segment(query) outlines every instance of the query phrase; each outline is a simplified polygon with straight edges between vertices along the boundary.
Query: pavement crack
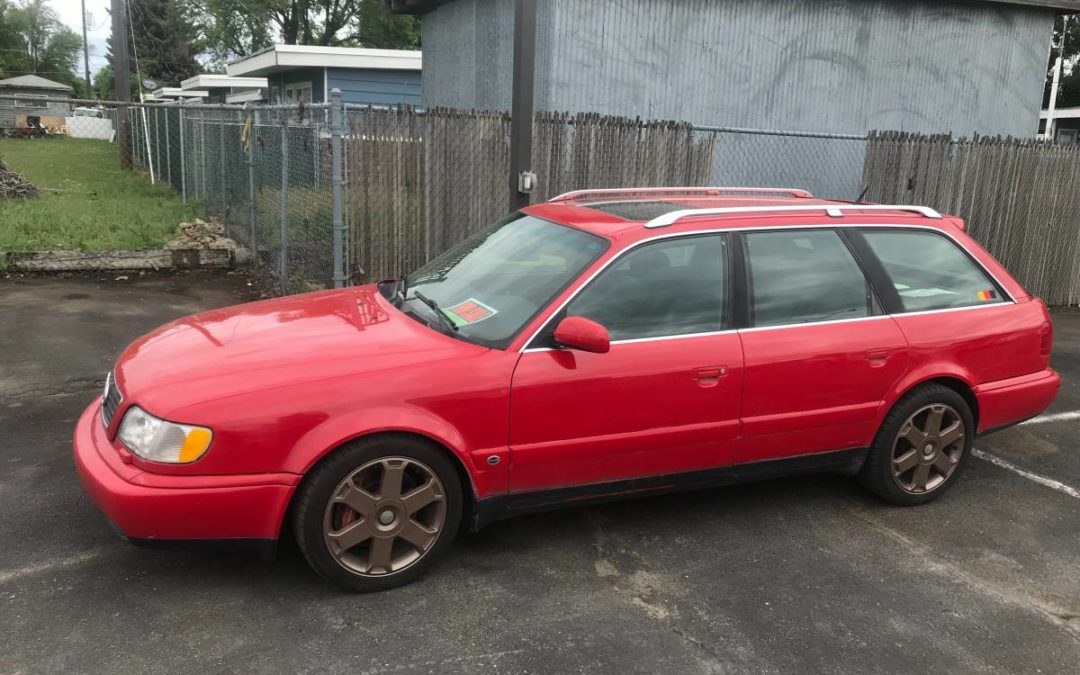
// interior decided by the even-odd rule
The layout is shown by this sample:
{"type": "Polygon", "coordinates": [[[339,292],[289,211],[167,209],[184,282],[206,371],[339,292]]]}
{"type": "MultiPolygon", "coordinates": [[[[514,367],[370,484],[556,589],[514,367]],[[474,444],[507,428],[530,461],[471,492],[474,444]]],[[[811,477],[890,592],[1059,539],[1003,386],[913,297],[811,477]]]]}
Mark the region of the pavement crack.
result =
{"type": "Polygon", "coordinates": [[[0,405],[23,402],[30,399],[36,400],[81,395],[98,391],[104,386],[104,378],[85,377],[83,378],[71,378],[56,385],[50,386],[27,387],[11,393],[0,393],[0,405]]]}
{"type": "Polygon", "coordinates": [[[704,668],[710,672],[725,672],[729,670],[722,656],[703,641],[693,635],[677,623],[679,612],[674,604],[661,598],[664,586],[670,583],[667,578],[646,569],[642,555],[626,547],[618,545],[604,527],[604,518],[589,510],[587,517],[594,530],[593,548],[598,552],[594,567],[598,576],[608,581],[617,595],[630,604],[641,609],[653,621],[676,636],[693,650],[704,668]]]}
{"type": "Polygon", "coordinates": [[[1001,602],[1018,607],[1043,619],[1060,628],[1075,641],[1080,642],[1080,615],[1063,610],[1039,599],[1010,588],[1006,588],[963,569],[953,562],[942,556],[935,553],[932,549],[884,523],[873,518],[870,513],[856,503],[847,500],[849,505],[845,508],[851,515],[888,537],[900,543],[922,559],[923,563],[928,570],[996,599],[1001,602]]]}

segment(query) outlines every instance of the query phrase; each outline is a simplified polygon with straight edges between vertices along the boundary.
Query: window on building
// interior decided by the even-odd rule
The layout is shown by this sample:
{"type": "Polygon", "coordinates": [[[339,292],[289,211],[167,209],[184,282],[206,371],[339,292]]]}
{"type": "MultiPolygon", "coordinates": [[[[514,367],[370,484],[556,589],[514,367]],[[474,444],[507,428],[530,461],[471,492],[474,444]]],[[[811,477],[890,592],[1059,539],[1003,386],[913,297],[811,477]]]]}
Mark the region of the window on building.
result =
{"type": "Polygon", "coordinates": [[[309,82],[288,84],[284,85],[285,103],[300,103],[298,102],[308,103],[312,103],[312,84],[309,82]]]}
{"type": "Polygon", "coordinates": [[[877,305],[869,285],[859,266],[838,234],[830,230],[788,230],[784,231],[748,233],[744,235],[749,270],[752,326],[761,327],[861,318],[877,313],[877,305]]]}
{"type": "Polygon", "coordinates": [[[865,229],[862,233],[870,247],[880,260],[900,296],[905,311],[923,311],[954,308],[995,303],[1004,301],[1001,291],[977,264],[951,240],[943,235],[922,231],[880,230],[865,229]]]}

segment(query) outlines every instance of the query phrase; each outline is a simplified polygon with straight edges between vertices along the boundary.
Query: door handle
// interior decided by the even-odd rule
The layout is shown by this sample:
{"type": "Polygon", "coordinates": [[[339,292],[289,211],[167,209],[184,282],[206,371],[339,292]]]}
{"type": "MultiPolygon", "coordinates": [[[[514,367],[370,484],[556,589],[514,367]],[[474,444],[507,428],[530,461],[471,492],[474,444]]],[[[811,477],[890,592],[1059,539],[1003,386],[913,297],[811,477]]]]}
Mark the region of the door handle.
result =
{"type": "Polygon", "coordinates": [[[866,351],[866,357],[872,367],[880,367],[885,363],[890,355],[890,351],[887,349],[881,348],[883,349],[872,349],[866,351]]]}
{"type": "Polygon", "coordinates": [[[698,369],[695,373],[695,378],[698,382],[700,386],[708,388],[716,386],[719,382],[720,378],[726,376],[727,372],[726,367],[719,367],[698,369]]]}

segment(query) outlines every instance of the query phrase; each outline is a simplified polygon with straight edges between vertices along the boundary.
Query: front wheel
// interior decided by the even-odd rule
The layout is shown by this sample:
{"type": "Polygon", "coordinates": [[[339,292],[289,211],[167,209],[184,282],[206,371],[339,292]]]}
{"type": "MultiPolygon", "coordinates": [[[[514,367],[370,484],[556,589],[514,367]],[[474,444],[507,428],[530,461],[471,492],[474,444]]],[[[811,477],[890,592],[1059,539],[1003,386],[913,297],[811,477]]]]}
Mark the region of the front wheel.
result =
{"type": "Polygon", "coordinates": [[[457,473],[445,453],[418,439],[402,437],[365,439],[344,446],[325,459],[308,475],[298,493],[294,524],[297,542],[311,566],[324,578],[361,593],[402,586],[422,576],[451,543],[461,520],[463,496],[457,473]]]}
{"type": "Polygon", "coordinates": [[[929,384],[914,390],[901,399],[887,415],[870,450],[860,475],[861,480],[868,489],[887,501],[902,506],[918,505],[936,499],[955,483],[970,452],[975,432],[975,424],[969,405],[957,392],[941,385],[929,384]]]}

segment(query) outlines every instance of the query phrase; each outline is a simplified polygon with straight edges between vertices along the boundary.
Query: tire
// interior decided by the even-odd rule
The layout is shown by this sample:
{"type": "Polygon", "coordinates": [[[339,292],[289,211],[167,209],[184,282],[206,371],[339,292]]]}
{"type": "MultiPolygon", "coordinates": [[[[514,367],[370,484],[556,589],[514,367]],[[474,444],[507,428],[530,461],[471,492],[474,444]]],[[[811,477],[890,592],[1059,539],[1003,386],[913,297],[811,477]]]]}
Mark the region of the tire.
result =
{"type": "Polygon", "coordinates": [[[325,579],[355,592],[374,592],[405,585],[423,576],[451,545],[460,525],[463,505],[462,486],[452,461],[443,450],[418,438],[404,436],[381,436],[351,442],[326,457],[307,475],[297,493],[293,525],[297,544],[312,568],[325,579]]]}
{"type": "Polygon", "coordinates": [[[939,384],[927,384],[914,389],[896,403],[885,418],[868,453],[860,474],[861,483],[873,493],[886,501],[899,506],[913,506],[926,503],[938,498],[957,482],[970,454],[976,429],[972,412],[966,400],[954,390],[939,384]]]}

